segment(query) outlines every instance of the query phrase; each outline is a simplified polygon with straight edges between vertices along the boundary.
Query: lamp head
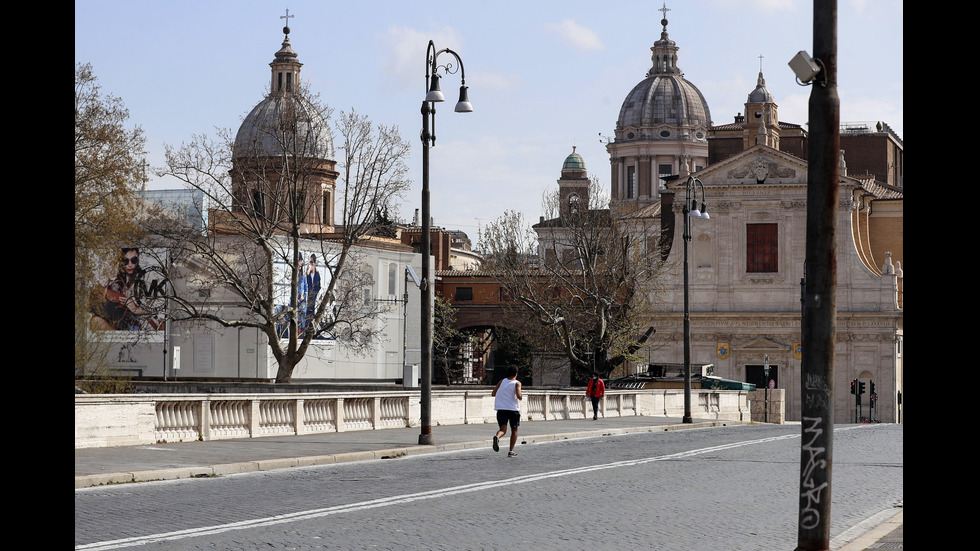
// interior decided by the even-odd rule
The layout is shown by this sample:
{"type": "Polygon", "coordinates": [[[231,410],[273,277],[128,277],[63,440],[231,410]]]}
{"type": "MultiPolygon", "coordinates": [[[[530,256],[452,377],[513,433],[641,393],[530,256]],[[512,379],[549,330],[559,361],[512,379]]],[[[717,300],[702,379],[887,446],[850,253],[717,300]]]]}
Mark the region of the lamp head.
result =
{"type": "Polygon", "coordinates": [[[692,201],[692,203],[691,208],[689,212],[689,216],[695,218],[701,218],[701,212],[698,210],[697,203],[696,199],[692,201]]]}
{"type": "Polygon", "coordinates": [[[425,102],[443,102],[445,99],[444,95],[441,91],[439,81],[441,77],[437,74],[433,74],[430,83],[430,88],[425,98],[425,102]]]}
{"type": "Polygon", "coordinates": [[[471,104],[468,99],[468,87],[464,85],[460,87],[459,100],[455,107],[455,112],[466,113],[473,112],[473,108],[471,104]]]}

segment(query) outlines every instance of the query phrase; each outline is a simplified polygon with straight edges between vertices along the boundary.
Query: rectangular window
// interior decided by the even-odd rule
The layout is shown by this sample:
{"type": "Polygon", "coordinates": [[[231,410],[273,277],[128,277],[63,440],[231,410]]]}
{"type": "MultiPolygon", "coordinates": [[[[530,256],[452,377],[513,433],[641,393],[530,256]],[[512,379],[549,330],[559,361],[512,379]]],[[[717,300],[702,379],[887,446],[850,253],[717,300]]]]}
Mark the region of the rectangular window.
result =
{"type": "Polygon", "coordinates": [[[389,263],[388,272],[388,295],[395,295],[397,291],[397,281],[396,277],[397,272],[397,268],[395,263],[389,263]]]}
{"type": "Polygon", "coordinates": [[[746,271],[752,273],[771,273],[778,272],[778,224],[772,223],[746,224],[746,271]]]}
{"type": "Polygon", "coordinates": [[[659,183],[660,187],[665,187],[665,177],[672,175],[672,165],[668,164],[658,164],[658,169],[659,183]]]}
{"type": "Polygon", "coordinates": [[[573,266],[576,260],[575,251],[571,249],[565,249],[561,251],[561,262],[563,267],[569,268],[573,266]]]}
{"type": "Polygon", "coordinates": [[[626,194],[626,198],[633,198],[635,193],[635,166],[628,166],[627,169],[626,194]]]}
{"type": "Polygon", "coordinates": [[[454,296],[454,300],[458,302],[462,302],[464,301],[469,302],[473,301],[473,287],[456,287],[454,296]]]}
{"type": "Polygon", "coordinates": [[[557,252],[553,249],[546,249],[545,254],[545,263],[546,267],[550,268],[554,268],[557,263],[557,252]]]}
{"type": "Polygon", "coordinates": [[[307,214],[305,210],[305,206],[306,194],[301,191],[295,191],[293,194],[293,205],[294,209],[292,215],[299,221],[305,222],[307,214]]]}
{"type": "Polygon", "coordinates": [[[265,204],[265,199],[264,194],[260,191],[254,191],[252,195],[252,203],[253,211],[259,216],[263,217],[266,215],[265,204]]]}

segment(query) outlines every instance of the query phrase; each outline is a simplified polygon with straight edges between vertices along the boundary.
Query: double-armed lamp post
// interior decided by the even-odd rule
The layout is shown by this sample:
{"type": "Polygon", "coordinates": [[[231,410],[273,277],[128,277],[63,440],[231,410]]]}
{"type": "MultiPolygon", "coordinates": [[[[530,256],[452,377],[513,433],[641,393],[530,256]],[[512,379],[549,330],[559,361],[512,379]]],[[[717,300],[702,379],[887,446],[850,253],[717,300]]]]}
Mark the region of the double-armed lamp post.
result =
{"type": "Polygon", "coordinates": [[[458,70],[462,76],[458,103],[454,111],[462,113],[472,112],[473,108],[468,99],[465,73],[460,57],[451,49],[436,50],[434,43],[430,40],[428,44],[426,58],[426,95],[421,107],[422,121],[421,139],[423,144],[422,159],[423,164],[422,177],[422,225],[421,340],[421,432],[419,438],[419,445],[434,444],[431,431],[432,350],[432,339],[434,292],[433,279],[430,266],[431,256],[431,229],[429,175],[429,149],[435,145],[435,103],[442,102],[446,99],[440,89],[439,68],[446,74],[455,74],[458,70]],[[444,53],[451,54],[458,66],[453,64],[452,60],[442,66],[438,64],[438,57],[444,53]]]}
{"type": "Polygon", "coordinates": [[[704,185],[700,180],[692,175],[688,179],[686,186],[685,202],[682,208],[684,223],[684,231],[683,235],[684,247],[683,275],[684,279],[684,413],[682,423],[693,423],[691,403],[691,362],[690,353],[691,343],[689,293],[689,257],[688,244],[691,240],[691,222],[692,218],[709,219],[705,200],[704,185]],[[697,198],[698,194],[698,187],[700,187],[701,204],[699,209],[697,198]]]}

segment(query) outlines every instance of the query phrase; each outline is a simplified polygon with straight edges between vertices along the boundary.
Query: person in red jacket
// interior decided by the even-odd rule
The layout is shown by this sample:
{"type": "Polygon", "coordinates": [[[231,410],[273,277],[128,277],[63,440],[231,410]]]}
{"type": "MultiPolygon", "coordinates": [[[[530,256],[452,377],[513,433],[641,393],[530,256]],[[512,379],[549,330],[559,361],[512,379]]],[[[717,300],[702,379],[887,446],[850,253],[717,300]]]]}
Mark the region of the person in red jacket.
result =
{"type": "Polygon", "coordinates": [[[598,372],[593,372],[593,377],[589,381],[587,385],[586,394],[591,399],[593,410],[593,420],[597,420],[598,411],[600,399],[604,396],[605,390],[605,386],[603,381],[599,376],[598,372]]]}

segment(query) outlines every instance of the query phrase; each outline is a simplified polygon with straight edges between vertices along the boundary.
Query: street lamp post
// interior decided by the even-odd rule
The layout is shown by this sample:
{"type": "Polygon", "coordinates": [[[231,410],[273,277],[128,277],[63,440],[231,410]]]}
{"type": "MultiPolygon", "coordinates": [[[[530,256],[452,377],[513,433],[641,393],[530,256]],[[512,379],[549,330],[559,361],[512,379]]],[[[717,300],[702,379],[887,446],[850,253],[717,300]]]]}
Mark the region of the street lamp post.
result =
{"type": "Polygon", "coordinates": [[[438,70],[441,68],[445,74],[454,74],[458,69],[461,74],[460,96],[454,111],[464,113],[473,111],[472,106],[468,100],[467,89],[465,85],[465,71],[460,57],[451,49],[436,50],[434,42],[430,40],[427,47],[426,62],[426,96],[421,105],[422,123],[421,139],[423,144],[422,159],[423,164],[422,177],[422,252],[421,351],[421,432],[419,438],[419,445],[434,444],[431,432],[432,333],[434,293],[433,280],[430,268],[431,248],[431,228],[429,178],[429,149],[435,145],[435,103],[444,101],[444,96],[440,89],[438,70]],[[458,65],[456,68],[452,61],[444,65],[438,65],[437,58],[444,53],[451,54],[458,65]]]}
{"type": "Polygon", "coordinates": [[[683,274],[684,280],[684,415],[682,419],[682,423],[693,423],[691,404],[691,364],[690,351],[691,345],[689,293],[689,257],[688,244],[691,240],[691,218],[709,219],[706,209],[704,186],[700,179],[690,175],[686,185],[686,196],[682,211],[684,222],[684,230],[683,234],[684,248],[683,274]],[[701,205],[699,210],[697,200],[698,186],[700,185],[701,205]]]}

